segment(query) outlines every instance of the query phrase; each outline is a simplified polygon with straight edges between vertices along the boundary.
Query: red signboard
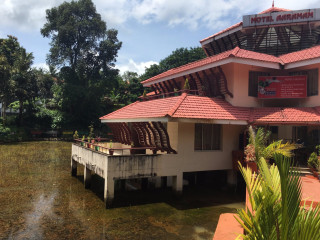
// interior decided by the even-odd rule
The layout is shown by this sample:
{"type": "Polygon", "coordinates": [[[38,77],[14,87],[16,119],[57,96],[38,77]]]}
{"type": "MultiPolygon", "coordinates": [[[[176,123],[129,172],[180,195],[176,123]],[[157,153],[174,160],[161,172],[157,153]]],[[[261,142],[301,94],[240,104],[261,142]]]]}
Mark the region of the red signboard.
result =
{"type": "Polygon", "coordinates": [[[307,97],[307,76],[263,76],[258,78],[258,98],[268,99],[275,98],[303,98],[307,97]]]}

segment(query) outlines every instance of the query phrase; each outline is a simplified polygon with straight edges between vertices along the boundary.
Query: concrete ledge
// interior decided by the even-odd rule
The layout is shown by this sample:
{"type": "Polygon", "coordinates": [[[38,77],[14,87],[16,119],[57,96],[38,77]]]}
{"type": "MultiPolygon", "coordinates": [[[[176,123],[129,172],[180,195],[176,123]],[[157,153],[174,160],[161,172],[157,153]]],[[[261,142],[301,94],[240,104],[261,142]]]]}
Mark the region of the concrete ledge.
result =
{"type": "Polygon", "coordinates": [[[220,215],[217,227],[216,228],[213,240],[234,240],[239,234],[243,234],[243,229],[241,226],[234,217],[236,214],[230,213],[226,213],[220,215]]]}

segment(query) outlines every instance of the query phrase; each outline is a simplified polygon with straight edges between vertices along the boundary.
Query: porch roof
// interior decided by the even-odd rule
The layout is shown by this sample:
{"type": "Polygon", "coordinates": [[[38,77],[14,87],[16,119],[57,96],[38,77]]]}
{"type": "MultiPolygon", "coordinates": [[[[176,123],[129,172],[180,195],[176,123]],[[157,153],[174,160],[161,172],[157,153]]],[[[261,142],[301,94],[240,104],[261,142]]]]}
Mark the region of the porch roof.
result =
{"type": "Polygon", "coordinates": [[[101,122],[130,122],[167,121],[170,119],[181,119],[194,121],[203,120],[221,120],[221,123],[230,123],[238,121],[238,124],[320,124],[320,107],[281,108],[277,107],[252,108],[246,107],[237,107],[232,105],[223,99],[189,95],[184,92],[181,96],[169,97],[146,101],[136,102],[100,118],[101,122]]]}
{"type": "Polygon", "coordinates": [[[320,124],[320,107],[316,107],[314,108],[310,107],[288,108],[283,108],[271,107],[269,108],[252,108],[250,116],[250,122],[257,124],[300,124],[298,125],[305,124],[320,124]]]}

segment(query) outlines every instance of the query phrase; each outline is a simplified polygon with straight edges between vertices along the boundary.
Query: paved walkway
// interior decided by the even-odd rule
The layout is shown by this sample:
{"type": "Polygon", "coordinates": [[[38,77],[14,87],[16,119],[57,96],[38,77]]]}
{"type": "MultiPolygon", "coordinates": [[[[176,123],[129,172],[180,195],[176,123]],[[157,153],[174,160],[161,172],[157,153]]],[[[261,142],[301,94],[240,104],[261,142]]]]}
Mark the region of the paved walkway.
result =
{"type": "Polygon", "coordinates": [[[320,204],[320,181],[316,178],[310,175],[308,175],[306,176],[301,177],[302,181],[302,200],[301,205],[303,205],[305,201],[306,203],[307,204],[305,205],[310,206],[312,202],[315,204],[320,204]]]}

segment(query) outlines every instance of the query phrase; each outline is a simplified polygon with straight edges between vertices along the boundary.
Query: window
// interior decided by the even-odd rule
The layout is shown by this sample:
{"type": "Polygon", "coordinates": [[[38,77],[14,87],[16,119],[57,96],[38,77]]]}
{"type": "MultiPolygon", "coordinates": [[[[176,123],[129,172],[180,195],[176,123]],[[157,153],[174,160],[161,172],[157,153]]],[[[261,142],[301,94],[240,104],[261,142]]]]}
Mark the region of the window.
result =
{"type": "Polygon", "coordinates": [[[307,96],[313,96],[318,95],[318,69],[310,69],[312,70],[298,71],[294,72],[290,72],[289,75],[293,76],[298,75],[306,75],[307,77],[307,96]]]}
{"type": "Polygon", "coordinates": [[[194,149],[197,150],[220,150],[221,148],[221,125],[215,124],[195,124],[195,144],[194,149]]]}
{"type": "Polygon", "coordinates": [[[249,74],[249,78],[248,95],[254,97],[258,97],[258,77],[261,76],[270,76],[270,73],[262,72],[250,71],[249,74]]]}

